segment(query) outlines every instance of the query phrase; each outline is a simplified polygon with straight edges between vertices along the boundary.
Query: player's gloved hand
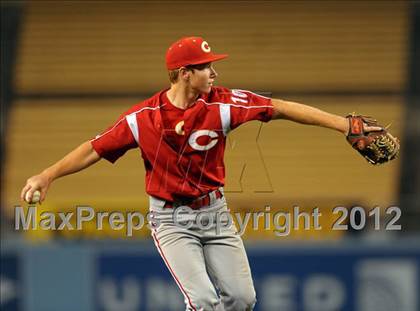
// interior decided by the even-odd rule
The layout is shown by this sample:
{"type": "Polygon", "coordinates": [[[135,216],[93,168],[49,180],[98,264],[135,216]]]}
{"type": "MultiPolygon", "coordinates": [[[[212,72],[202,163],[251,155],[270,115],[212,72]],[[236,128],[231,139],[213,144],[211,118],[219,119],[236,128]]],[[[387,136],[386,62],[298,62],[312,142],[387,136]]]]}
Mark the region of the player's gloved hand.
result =
{"type": "Polygon", "coordinates": [[[349,130],[347,134],[347,140],[352,146],[355,149],[370,163],[375,165],[385,163],[394,159],[398,156],[400,148],[400,144],[398,139],[390,134],[386,129],[379,125],[375,119],[361,115],[350,114],[345,117],[349,120],[349,130]]]}
{"type": "Polygon", "coordinates": [[[32,199],[33,193],[38,189],[41,193],[39,203],[43,202],[46,196],[51,181],[50,179],[46,174],[42,173],[41,174],[35,175],[31,177],[26,181],[26,185],[23,188],[21,192],[21,200],[25,202],[28,197],[30,202],[32,199]]]}

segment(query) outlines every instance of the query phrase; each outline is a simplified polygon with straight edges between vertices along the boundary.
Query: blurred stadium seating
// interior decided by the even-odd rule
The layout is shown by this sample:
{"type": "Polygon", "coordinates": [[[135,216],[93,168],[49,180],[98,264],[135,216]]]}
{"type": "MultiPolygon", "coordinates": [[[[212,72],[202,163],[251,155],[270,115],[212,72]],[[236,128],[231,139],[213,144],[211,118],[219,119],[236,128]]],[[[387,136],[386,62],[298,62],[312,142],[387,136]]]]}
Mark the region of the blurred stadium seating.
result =
{"type": "MultiPolygon", "coordinates": [[[[345,4],[309,2],[303,3],[242,3],[240,10],[235,3],[223,2],[216,6],[209,6],[204,2],[190,7],[186,16],[184,6],[177,3],[162,5],[146,2],[101,3],[89,2],[68,5],[48,2],[37,2],[26,5],[16,69],[16,90],[18,97],[10,116],[7,149],[6,183],[4,189],[6,206],[14,206],[24,179],[53,162],[83,141],[91,138],[113,123],[117,117],[130,106],[168,85],[163,59],[166,47],[174,39],[193,32],[208,38],[215,50],[228,52],[231,58],[216,65],[221,85],[271,93],[276,97],[299,101],[342,115],[355,111],[375,116],[385,124],[392,123],[392,130],[401,138],[401,119],[403,115],[403,91],[406,83],[407,19],[407,5],[403,3],[349,3],[345,4]],[[43,155],[25,162],[28,153],[43,155]],[[188,17],[188,23],[176,23],[188,17]]],[[[249,124],[232,133],[226,158],[227,174],[227,190],[232,192],[230,202],[232,207],[243,205],[241,201],[258,208],[255,191],[270,192],[263,195],[267,202],[289,206],[288,202],[330,200],[329,205],[358,202],[367,206],[395,204],[397,199],[398,163],[379,169],[365,165],[355,152],[350,151],[340,135],[329,133],[325,130],[304,127],[286,122],[274,122],[263,127],[256,144],[260,124],[249,124]],[[356,179],[359,187],[353,187],[356,179]],[[342,178],[351,174],[353,178],[342,178]]],[[[88,172],[57,182],[49,195],[48,203],[59,206],[71,198],[79,203],[96,206],[111,198],[104,198],[104,193],[112,193],[112,200],[130,202],[125,207],[131,209],[145,204],[143,169],[135,150],[113,167],[103,162],[88,172]]]]}

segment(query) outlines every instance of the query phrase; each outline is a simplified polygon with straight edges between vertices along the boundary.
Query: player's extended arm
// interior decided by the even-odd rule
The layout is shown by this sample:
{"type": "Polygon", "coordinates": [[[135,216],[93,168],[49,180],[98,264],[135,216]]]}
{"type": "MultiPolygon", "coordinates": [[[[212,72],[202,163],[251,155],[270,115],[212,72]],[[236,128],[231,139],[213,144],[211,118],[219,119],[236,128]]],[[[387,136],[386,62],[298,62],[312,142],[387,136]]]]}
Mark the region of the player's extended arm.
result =
{"type": "Polygon", "coordinates": [[[56,179],[63,176],[78,172],[90,166],[100,160],[101,158],[93,148],[91,142],[87,141],[69,153],[63,158],[37,175],[30,177],[27,181],[21,192],[21,199],[25,200],[26,193],[31,199],[34,191],[39,190],[41,193],[40,203],[44,200],[50,184],[56,179]]]}
{"type": "MultiPolygon", "coordinates": [[[[273,99],[272,101],[274,108],[273,119],[285,119],[304,124],[325,127],[339,131],[346,135],[347,135],[349,128],[349,121],[344,117],[329,113],[313,107],[306,105],[294,102],[277,99],[273,99]]],[[[381,127],[364,125],[364,131],[378,131],[382,129],[381,127]]]]}

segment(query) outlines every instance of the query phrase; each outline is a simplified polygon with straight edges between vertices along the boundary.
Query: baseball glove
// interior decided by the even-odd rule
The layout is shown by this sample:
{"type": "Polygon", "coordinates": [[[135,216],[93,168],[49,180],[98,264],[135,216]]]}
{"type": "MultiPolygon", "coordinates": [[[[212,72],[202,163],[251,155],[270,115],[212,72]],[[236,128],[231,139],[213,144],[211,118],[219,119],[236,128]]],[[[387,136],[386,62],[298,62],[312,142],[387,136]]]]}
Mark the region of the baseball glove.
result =
{"type": "Polygon", "coordinates": [[[398,156],[400,147],[399,140],[393,136],[374,119],[373,118],[361,115],[350,114],[345,117],[349,120],[349,131],[347,135],[347,140],[351,145],[355,149],[370,163],[376,165],[385,163],[394,159],[398,156]],[[374,131],[367,131],[366,127],[378,127],[381,129],[374,131]]]}

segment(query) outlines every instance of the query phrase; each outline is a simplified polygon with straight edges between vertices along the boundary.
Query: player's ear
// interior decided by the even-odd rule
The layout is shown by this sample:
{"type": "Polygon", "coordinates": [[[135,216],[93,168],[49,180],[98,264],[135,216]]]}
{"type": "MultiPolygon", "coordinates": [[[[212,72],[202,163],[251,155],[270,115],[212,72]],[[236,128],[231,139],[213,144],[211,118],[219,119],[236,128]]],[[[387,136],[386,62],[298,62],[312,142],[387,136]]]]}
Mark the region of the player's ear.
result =
{"type": "Polygon", "coordinates": [[[191,73],[191,69],[190,71],[189,69],[185,67],[181,67],[180,69],[179,67],[179,77],[183,80],[185,81],[189,81],[191,73]]]}

